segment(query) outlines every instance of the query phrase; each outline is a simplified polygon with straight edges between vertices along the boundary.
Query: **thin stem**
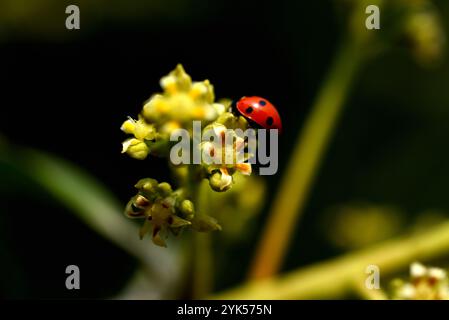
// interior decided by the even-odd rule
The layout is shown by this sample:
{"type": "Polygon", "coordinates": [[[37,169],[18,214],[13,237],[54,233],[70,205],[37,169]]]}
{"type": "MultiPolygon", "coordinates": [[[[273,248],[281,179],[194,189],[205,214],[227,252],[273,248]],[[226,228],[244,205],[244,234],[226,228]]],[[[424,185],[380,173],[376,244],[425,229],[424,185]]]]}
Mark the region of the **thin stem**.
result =
{"type": "Polygon", "coordinates": [[[197,232],[193,234],[194,254],[194,258],[193,265],[194,263],[193,284],[193,298],[198,299],[204,298],[208,296],[212,290],[213,285],[212,272],[213,268],[212,264],[211,241],[211,235],[208,233],[201,233],[197,232]]]}
{"type": "Polygon", "coordinates": [[[348,41],[343,44],[336,58],[322,89],[319,94],[303,130],[298,137],[289,163],[286,169],[276,196],[271,208],[268,220],[256,253],[255,259],[250,272],[250,278],[254,279],[270,276],[276,273],[280,267],[295,226],[302,212],[321,161],[333,132],[357,70],[362,59],[361,48],[358,41],[348,41]]]}
{"type": "Polygon", "coordinates": [[[365,270],[368,265],[378,265],[381,277],[397,272],[405,268],[414,261],[425,261],[449,253],[449,220],[439,226],[417,235],[394,239],[357,252],[347,254],[333,260],[323,262],[292,272],[280,277],[273,277],[251,282],[213,297],[217,299],[308,299],[341,298],[353,290],[354,280],[364,276],[366,277],[365,270]]]}
{"type": "MultiPolygon", "coordinates": [[[[195,232],[192,236],[193,245],[192,264],[193,273],[192,290],[192,296],[196,299],[203,298],[210,294],[213,287],[213,266],[212,243],[211,234],[204,232],[195,232]]],[[[195,166],[190,169],[190,188],[192,191],[192,198],[196,207],[196,215],[203,215],[208,213],[207,191],[204,187],[209,187],[203,184],[195,178],[195,166]]]]}

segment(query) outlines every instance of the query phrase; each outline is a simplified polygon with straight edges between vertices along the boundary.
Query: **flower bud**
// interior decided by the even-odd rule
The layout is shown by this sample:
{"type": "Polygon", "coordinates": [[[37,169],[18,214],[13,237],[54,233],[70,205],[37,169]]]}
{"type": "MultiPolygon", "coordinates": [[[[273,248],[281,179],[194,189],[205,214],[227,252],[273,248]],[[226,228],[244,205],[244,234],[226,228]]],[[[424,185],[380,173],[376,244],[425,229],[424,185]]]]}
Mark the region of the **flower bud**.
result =
{"type": "Polygon", "coordinates": [[[122,153],[126,153],[133,158],[140,160],[142,160],[146,158],[149,152],[149,149],[146,143],[134,138],[133,138],[126,140],[123,144],[122,153]]]}
{"type": "Polygon", "coordinates": [[[155,188],[158,184],[157,180],[150,178],[143,178],[145,179],[141,179],[135,184],[135,188],[136,188],[140,191],[148,193],[153,193],[155,192],[155,188]]]}
{"type": "Polygon", "coordinates": [[[183,216],[188,220],[192,220],[194,217],[194,206],[191,200],[183,200],[181,203],[180,207],[180,211],[183,216]]]}
{"type": "Polygon", "coordinates": [[[168,197],[173,191],[172,188],[169,183],[165,182],[161,182],[160,184],[159,182],[157,189],[160,194],[160,196],[164,197],[168,197]]]}
{"type": "Polygon", "coordinates": [[[125,215],[131,218],[141,218],[145,217],[145,210],[135,205],[135,197],[134,197],[130,199],[130,200],[127,204],[125,210],[125,215]]]}
{"type": "Polygon", "coordinates": [[[220,172],[215,172],[210,176],[209,181],[210,186],[213,190],[218,192],[222,192],[226,191],[231,188],[232,184],[232,176],[223,174],[220,172]]]}

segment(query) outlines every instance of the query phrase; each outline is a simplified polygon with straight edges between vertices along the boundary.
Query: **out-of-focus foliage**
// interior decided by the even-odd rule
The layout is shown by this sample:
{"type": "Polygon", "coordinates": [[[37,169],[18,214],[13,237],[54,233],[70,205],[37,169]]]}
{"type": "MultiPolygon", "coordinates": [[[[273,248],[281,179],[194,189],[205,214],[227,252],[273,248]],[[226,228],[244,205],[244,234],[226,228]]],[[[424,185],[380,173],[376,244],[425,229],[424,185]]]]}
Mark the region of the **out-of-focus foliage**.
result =
{"type": "Polygon", "coordinates": [[[240,174],[236,174],[234,186],[229,192],[223,193],[218,193],[210,191],[206,195],[209,208],[213,212],[217,213],[216,217],[221,223],[223,227],[222,233],[225,237],[234,241],[244,239],[254,223],[256,217],[260,212],[265,202],[266,196],[266,187],[263,178],[255,176],[245,177],[240,174]]]}
{"type": "Polygon", "coordinates": [[[404,214],[397,208],[393,206],[367,204],[359,203],[352,203],[330,208],[324,216],[323,226],[324,236],[328,238],[335,246],[348,250],[360,248],[388,238],[397,234],[402,228],[404,221],[404,214]]]}

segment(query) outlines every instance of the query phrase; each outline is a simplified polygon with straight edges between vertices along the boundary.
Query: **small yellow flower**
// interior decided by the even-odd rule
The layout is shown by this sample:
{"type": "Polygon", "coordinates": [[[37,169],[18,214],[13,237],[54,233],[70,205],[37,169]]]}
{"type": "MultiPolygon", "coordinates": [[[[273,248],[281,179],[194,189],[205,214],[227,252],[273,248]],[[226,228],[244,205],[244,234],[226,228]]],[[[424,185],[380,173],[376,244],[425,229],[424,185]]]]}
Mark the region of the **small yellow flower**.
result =
{"type": "Polygon", "coordinates": [[[122,125],[121,130],[128,134],[133,134],[137,140],[153,140],[156,136],[156,132],[154,126],[146,123],[144,119],[140,118],[136,121],[131,118],[127,119],[122,125]]]}
{"type": "Polygon", "coordinates": [[[245,143],[243,138],[237,136],[232,130],[228,130],[224,125],[218,123],[214,123],[208,126],[202,131],[207,135],[213,134],[216,140],[203,142],[200,145],[200,147],[203,157],[207,157],[207,161],[204,161],[203,165],[209,174],[209,182],[212,189],[220,192],[228,190],[232,185],[233,180],[232,176],[235,172],[239,172],[245,175],[250,175],[252,171],[251,164],[243,162],[243,161],[248,159],[248,155],[244,155],[244,147],[245,143]],[[232,143],[227,143],[226,138],[227,134],[229,134],[228,139],[232,138],[232,143]]]}
{"type": "Polygon", "coordinates": [[[164,93],[153,95],[144,105],[142,113],[145,119],[159,127],[168,122],[177,122],[181,127],[190,128],[193,120],[214,121],[225,109],[222,104],[213,102],[215,98],[213,86],[208,79],[200,82],[192,82],[191,78],[185,71],[182,65],[178,64],[176,68],[166,76],[161,79],[160,84],[163,89],[164,93]]]}
{"type": "Polygon", "coordinates": [[[126,153],[133,158],[140,160],[142,160],[146,158],[149,152],[149,149],[145,142],[142,141],[134,138],[132,138],[125,140],[122,144],[122,153],[126,153]]]}
{"type": "Polygon", "coordinates": [[[227,168],[224,167],[219,169],[219,172],[215,172],[210,176],[209,181],[211,188],[215,191],[222,192],[228,190],[232,185],[232,177],[228,172],[227,168]]]}
{"type": "Polygon", "coordinates": [[[164,238],[165,231],[170,231],[174,234],[178,234],[183,228],[193,225],[191,221],[195,218],[195,211],[193,203],[189,200],[184,198],[180,190],[174,191],[169,183],[165,182],[158,183],[158,181],[150,178],[140,179],[135,186],[139,191],[128,203],[125,210],[125,214],[131,218],[143,218],[145,220],[140,230],[140,239],[152,230],[152,241],[157,245],[165,247],[166,245],[164,238]]]}
{"type": "Polygon", "coordinates": [[[124,122],[121,127],[121,130],[128,134],[132,134],[136,138],[132,138],[125,140],[122,144],[122,153],[128,153],[132,157],[140,160],[145,159],[150,151],[146,141],[153,141],[156,137],[156,132],[154,126],[147,124],[144,120],[140,118],[136,121],[130,118],[124,122]]]}

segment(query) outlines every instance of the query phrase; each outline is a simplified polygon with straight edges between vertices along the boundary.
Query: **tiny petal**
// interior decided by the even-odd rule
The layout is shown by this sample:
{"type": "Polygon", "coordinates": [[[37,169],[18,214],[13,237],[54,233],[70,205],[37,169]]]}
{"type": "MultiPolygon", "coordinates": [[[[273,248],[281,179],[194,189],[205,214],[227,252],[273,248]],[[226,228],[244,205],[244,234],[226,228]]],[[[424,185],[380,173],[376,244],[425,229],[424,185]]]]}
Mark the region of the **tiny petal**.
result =
{"type": "Polygon", "coordinates": [[[161,236],[160,228],[155,226],[153,228],[153,235],[152,239],[153,243],[159,246],[163,247],[167,247],[166,243],[161,236]]]}
{"type": "Polygon", "coordinates": [[[125,210],[125,215],[129,217],[130,218],[144,218],[145,216],[145,210],[141,209],[134,205],[134,199],[132,198],[127,204],[125,210]]]}
{"type": "Polygon", "coordinates": [[[136,123],[135,125],[134,132],[133,132],[136,138],[140,140],[151,140],[155,138],[155,130],[153,126],[146,123],[143,119],[139,119],[136,123]]]}
{"type": "Polygon", "coordinates": [[[211,187],[214,191],[221,192],[228,190],[231,187],[232,183],[232,176],[229,175],[226,168],[222,168],[221,170],[220,168],[220,172],[216,172],[212,174],[209,178],[209,183],[211,187]]]}
{"type": "Polygon", "coordinates": [[[146,219],[143,225],[140,229],[139,231],[139,235],[140,239],[143,239],[145,235],[149,232],[151,227],[151,223],[149,219],[146,219]]]}
{"type": "Polygon", "coordinates": [[[229,174],[227,169],[225,168],[220,168],[221,176],[222,185],[220,189],[222,190],[226,188],[232,184],[232,176],[230,175],[229,174]]]}
{"type": "Polygon", "coordinates": [[[135,121],[132,119],[130,118],[124,122],[121,127],[121,130],[128,134],[132,134],[134,132],[135,128],[135,121]]]}
{"type": "Polygon", "coordinates": [[[161,87],[169,93],[173,94],[176,93],[177,89],[177,86],[176,79],[174,76],[170,75],[162,78],[161,77],[160,83],[161,87]]]}
{"type": "Polygon", "coordinates": [[[247,163],[237,163],[235,166],[238,171],[245,175],[251,175],[252,171],[252,169],[251,164],[247,163]]]}
{"type": "Polygon", "coordinates": [[[443,269],[439,268],[429,268],[428,271],[429,278],[430,277],[437,280],[441,280],[446,278],[446,273],[443,269]]]}
{"type": "Polygon", "coordinates": [[[245,142],[243,138],[237,136],[235,142],[235,148],[236,152],[239,152],[243,150],[245,145],[245,142]]]}
{"type": "Polygon", "coordinates": [[[160,118],[161,114],[164,114],[168,112],[170,108],[166,101],[165,100],[163,95],[159,94],[155,94],[147,101],[145,103],[142,110],[142,114],[145,119],[152,122],[152,121],[156,121],[160,118]]]}
{"type": "Polygon", "coordinates": [[[216,103],[212,104],[213,107],[218,115],[219,115],[223,114],[226,110],[226,108],[223,104],[219,103],[216,103]]]}
{"type": "Polygon", "coordinates": [[[178,228],[183,227],[189,225],[191,225],[191,222],[187,220],[181,218],[177,216],[172,216],[169,223],[171,228],[178,228]]]}
{"type": "Polygon", "coordinates": [[[130,156],[136,159],[142,160],[146,158],[149,152],[148,146],[143,142],[137,139],[132,138],[127,140],[123,143],[122,153],[126,153],[130,156]]]}
{"type": "Polygon", "coordinates": [[[136,139],[131,138],[126,140],[122,143],[122,149],[121,153],[125,153],[134,142],[134,140],[135,140],[139,141],[136,139]]]}
{"type": "Polygon", "coordinates": [[[176,130],[180,129],[181,127],[180,123],[176,121],[168,121],[170,122],[166,122],[160,129],[160,132],[170,134],[174,132],[176,130]]]}
{"type": "Polygon", "coordinates": [[[186,73],[182,65],[178,64],[175,69],[166,76],[162,78],[160,83],[162,88],[169,94],[173,94],[179,91],[184,91],[184,92],[188,91],[191,87],[192,83],[190,76],[186,73]]]}
{"type": "Polygon", "coordinates": [[[194,99],[195,99],[203,95],[207,94],[208,89],[204,82],[196,82],[194,83],[193,83],[192,87],[189,93],[190,97],[194,99]]]}
{"type": "Polygon", "coordinates": [[[414,262],[416,263],[412,263],[410,267],[410,273],[413,278],[417,278],[425,276],[427,272],[427,270],[425,266],[418,262],[414,262]]]}

